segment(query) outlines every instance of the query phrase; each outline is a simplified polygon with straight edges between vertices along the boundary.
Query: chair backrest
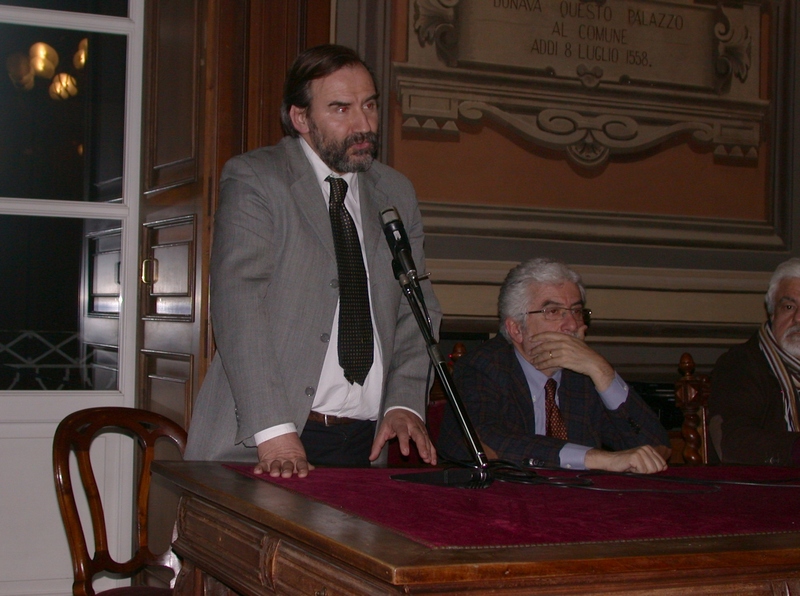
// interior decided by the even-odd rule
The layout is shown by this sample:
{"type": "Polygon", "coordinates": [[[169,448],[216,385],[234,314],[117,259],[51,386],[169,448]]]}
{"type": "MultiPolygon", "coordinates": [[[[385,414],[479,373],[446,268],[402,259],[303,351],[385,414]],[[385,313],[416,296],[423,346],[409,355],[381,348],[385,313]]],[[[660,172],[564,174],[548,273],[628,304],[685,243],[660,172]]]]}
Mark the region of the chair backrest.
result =
{"type": "Polygon", "coordinates": [[[148,545],[148,499],[150,491],[150,468],[155,455],[155,441],[162,437],[172,441],[183,455],[186,443],[186,432],[180,425],[157,413],[132,408],[112,407],[97,407],[74,412],[62,420],[55,433],[53,447],[53,461],[56,492],[72,558],[74,575],[73,592],[74,596],[91,596],[95,593],[92,587],[93,576],[103,571],[122,577],[129,577],[146,567],[153,566],[171,567],[175,572],[177,562],[170,550],[161,554],[153,554],[148,545]],[[95,437],[104,432],[119,432],[133,437],[140,451],[138,480],[135,496],[135,537],[132,556],[128,561],[118,562],[110,556],[103,508],[90,457],[90,447],[95,437]],[[93,556],[89,553],[77,507],[70,469],[70,452],[75,454],[81,482],[89,506],[95,547],[93,556]]]}
{"type": "Polygon", "coordinates": [[[708,442],[707,405],[710,392],[710,379],[708,375],[695,374],[695,363],[690,353],[685,353],[681,356],[679,367],[682,376],[675,384],[676,405],[682,411],[684,419],[681,429],[681,436],[683,443],[681,456],[683,463],[690,465],[708,464],[708,442]]]}

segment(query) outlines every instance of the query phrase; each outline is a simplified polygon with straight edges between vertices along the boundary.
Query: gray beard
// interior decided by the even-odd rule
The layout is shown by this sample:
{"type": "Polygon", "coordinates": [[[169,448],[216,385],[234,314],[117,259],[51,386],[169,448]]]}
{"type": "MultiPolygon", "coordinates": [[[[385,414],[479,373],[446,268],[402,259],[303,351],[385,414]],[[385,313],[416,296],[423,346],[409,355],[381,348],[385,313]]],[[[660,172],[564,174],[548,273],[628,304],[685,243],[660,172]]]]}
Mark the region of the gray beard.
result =
{"type": "Polygon", "coordinates": [[[378,141],[378,134],[373,132],[363,133],[356,133],[347,137],[339,144],[335,141],[327,142],[311,119],[308,123],[310,135],[323,162],[336,172],[340,173],[363,172],[369,169],[377,155],[378,141]],[[348,149],[355,144],[362,143],[369,140],[371,147],[351,155],[348,154],[348,149]]]}
{"type": "Polygon", "coordinates": [[[786,330],[778,341],[779,346],[786,352],[795,358],[800,359],[800,326],[793,326],[786,330]]]}

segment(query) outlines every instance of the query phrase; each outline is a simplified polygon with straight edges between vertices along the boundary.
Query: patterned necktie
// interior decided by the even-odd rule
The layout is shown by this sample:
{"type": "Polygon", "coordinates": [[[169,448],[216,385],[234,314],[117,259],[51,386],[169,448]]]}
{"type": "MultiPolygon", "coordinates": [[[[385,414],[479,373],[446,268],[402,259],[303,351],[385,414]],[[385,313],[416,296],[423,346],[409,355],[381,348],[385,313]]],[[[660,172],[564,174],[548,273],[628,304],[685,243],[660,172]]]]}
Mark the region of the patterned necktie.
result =
{"type": "Polygon", "coordinates": [[[371,320],[367,278],[357,231],[354,223],[344,204],[344,200],[347,192],[347,183],[341,178],[330,176],[325,179],[330,183],[330,200],[329,211],[337,261],[339,288],[339,303],[338,353],[340,366],[344,369],[345,378],[351,383],[362,385],[373,363],[373,330],[371,320]]]}
{"type": "Polygon", "coordinates": [[[545,385],[546,428],[546,435],[564,440],[567,440],[567,433],[565,424],[555,400],[557,384],[554,379],[548,379],[545,385]]]}

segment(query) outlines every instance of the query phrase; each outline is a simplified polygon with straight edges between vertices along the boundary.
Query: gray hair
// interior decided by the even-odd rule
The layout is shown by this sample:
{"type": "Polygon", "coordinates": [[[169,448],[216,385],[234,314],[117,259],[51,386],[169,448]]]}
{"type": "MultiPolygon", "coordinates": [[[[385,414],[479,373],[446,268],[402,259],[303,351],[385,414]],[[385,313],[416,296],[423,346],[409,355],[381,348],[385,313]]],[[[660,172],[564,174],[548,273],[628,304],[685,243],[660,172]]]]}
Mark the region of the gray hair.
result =
{"type": "Polygon", "coordinates": [[[765,304],[767,312],[770,317],[774,314],[776,294],[779,285],[782,280],[788,278],[800,278],[800,258],[792,258],[778,265],[775,270],[769,284],[768,290],[765,296],[765,304]]]}
{"type": "Polygon", "coordinates": [[[566,282],[575,283],[580,291],[581,301],[585,303],[585,290],[580,275],[561,262],[546,258],[535,258],[521,263],[509,271],[501,287],[498,302],[498,313],[500,321],[500,332],[506,339],[510,340],[505,324],[507,319],[512,319],[524,326],[525,314],[527,312],[531,286],[539,284],[544,285],[559,285],[566,282]]]}

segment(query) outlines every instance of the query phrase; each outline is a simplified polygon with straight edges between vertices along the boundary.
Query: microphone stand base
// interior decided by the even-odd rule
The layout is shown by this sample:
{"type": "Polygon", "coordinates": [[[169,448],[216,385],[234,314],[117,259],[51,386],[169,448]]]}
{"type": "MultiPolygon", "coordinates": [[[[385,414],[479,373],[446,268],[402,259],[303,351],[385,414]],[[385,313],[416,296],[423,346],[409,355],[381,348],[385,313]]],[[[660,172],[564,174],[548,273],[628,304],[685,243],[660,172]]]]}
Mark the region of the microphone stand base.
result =
{"type": "Polygon", "coordinates": [[[493,479],[487,469],[454,467],[440,470],[398,474],[391,476],[393,480],[403,481],[429,485],[463,488],[486,488],[492,484],[493,479]]]}

